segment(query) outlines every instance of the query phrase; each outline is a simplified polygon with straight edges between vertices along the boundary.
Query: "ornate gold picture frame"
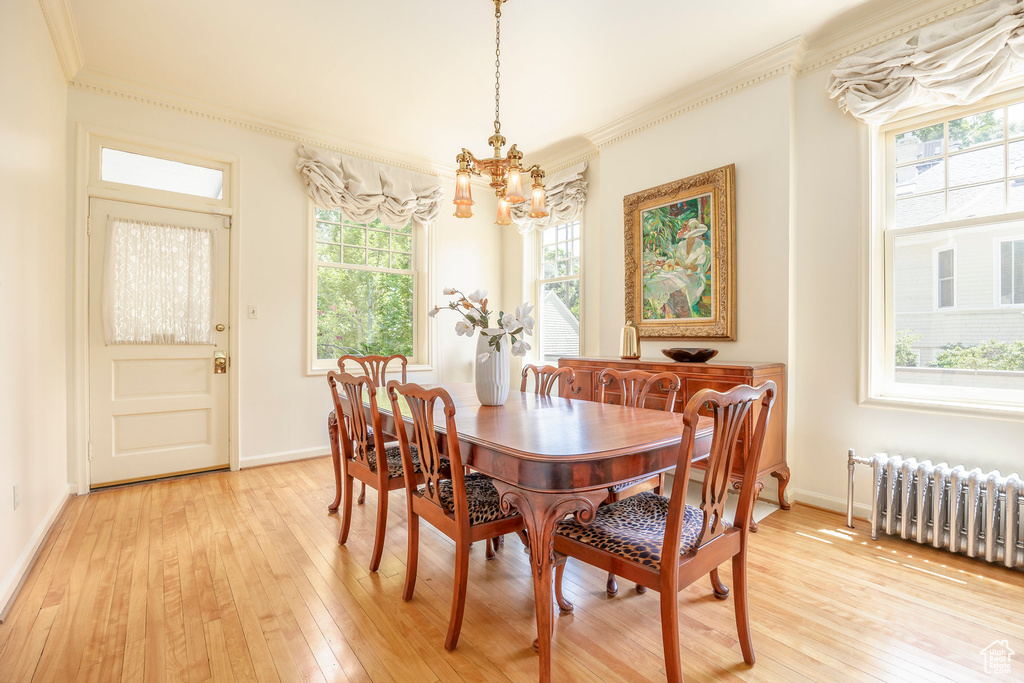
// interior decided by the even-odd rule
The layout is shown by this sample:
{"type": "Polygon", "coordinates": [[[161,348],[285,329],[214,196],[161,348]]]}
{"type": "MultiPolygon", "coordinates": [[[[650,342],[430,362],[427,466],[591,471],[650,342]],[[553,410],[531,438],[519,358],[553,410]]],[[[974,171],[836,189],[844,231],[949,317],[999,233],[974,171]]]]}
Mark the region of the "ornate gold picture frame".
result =
{"type": "Polygon", "coordinates": [[[729,165],[629,195],[624,198],[625,250],[625,318],[636,323],[641,338],[736,340],[735,191],[735,165],[729,165]]]}

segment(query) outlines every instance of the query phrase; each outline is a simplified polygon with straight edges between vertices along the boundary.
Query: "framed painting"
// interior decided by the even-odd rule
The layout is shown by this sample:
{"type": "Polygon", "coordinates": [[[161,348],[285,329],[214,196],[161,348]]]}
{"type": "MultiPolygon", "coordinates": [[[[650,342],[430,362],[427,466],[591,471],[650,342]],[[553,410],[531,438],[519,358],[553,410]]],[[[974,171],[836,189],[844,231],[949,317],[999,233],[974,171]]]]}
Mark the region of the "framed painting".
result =
{"type": "Polygon", "coordinates": [[[624,198],[625,248],[625,317],[636,324],[641,338],[736,340],[735,271],[735,165],[730,165],[629,195],[624,198]]]}

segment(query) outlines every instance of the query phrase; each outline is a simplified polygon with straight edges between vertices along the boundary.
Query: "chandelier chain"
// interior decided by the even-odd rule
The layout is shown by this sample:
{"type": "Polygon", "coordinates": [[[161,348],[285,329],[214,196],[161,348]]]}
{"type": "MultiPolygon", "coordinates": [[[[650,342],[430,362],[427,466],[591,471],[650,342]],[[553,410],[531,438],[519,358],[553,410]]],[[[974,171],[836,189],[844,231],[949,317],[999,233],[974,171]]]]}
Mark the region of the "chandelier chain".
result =
{"type": "Polygon", "coordinates": [[[500,130],[501,126],[500,121],[500,20],[501,16],[500,1],[495,6],[495,34],[496,38],[495,57],[495,80],[495,115],[494,126],[495,134],[500,134],[500,130]]]}

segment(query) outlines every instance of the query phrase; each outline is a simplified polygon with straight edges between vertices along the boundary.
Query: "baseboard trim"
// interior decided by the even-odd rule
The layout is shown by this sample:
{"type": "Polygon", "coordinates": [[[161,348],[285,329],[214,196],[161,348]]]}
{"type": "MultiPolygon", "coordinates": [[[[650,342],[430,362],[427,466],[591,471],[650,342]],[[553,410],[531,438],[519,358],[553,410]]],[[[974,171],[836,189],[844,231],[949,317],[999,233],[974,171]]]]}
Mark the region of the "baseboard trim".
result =
{"type": "Polygon", "coordinates": [[[68,486],[66,492],[61,494],[54,502],[33,536],[29,544],[25,549],[0,586],[0,625],[4,622],[13,604],[37,559],[44,544],[55,523],[60,517],[66,506],[73,496],[72,486],[68,486]]]}
{"type": "MultiPolygon", "coordinates": [[[[813,507],[828,511],[840,513],[845,515],[847,511],[847,500],[802,489],[791,489],[793,502],[798,502],[813,507]]],[[[869,517],[871,509],[869,505],[854,502],[854,516],[865,519],[869,517]]]]}
{"type": "Polygon", "coordinates": [[[320,457],[330,454],[330,447],[326,444],[325,446],[266,454],[254,456],[240,457],[239,464],[240,469],[255,467],[320,457]]]}

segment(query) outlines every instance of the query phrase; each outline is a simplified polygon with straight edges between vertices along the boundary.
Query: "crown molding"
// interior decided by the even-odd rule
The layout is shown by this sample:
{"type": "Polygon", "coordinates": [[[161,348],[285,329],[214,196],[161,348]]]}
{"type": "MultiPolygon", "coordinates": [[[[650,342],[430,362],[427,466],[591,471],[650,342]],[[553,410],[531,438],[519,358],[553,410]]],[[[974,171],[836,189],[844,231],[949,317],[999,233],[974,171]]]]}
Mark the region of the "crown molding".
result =
{"type": "Polygon", "coordinates": [[[739,91],[783,75],[794,74],[798,71],[807,46],[802,36],[797,36],[771,49],[705,79],[672,95],[586,134],[586,138],[597,147],[601,148],[739,91]]]}
{"type": "Polygon", "coordinates": [[[569,141],[557,144],[544,149],[535,155],[537,162],[549,176],[554,173],[582,162],[598,157],[600,153],[599,149],[588,140],[584,138],[574,138],[569,141]]]}
{"type": "Polygon", "coordinates": [[[354,143],[325,132],[262,119],[169,92],[158,90],[121,80],[89,70],[84,70],[69,82],[69,86],[84,91],[157,107],[170,111],[255,132],[376,162],[449,179],[456,178],[452,168],[418,157],[400,155],[382,148],[354,143]]]}
{"type": "Polygon", "coordinates": [[[70,8],[66,0],[39,0],[40,7],[66,80],[69,84],[75,76],[83,67],[83,59],[75,31],[70,8]]]}
{"type": "Polygon", "coordinates": [[[984,0],[904,0],[896,3],[887,1],[879,7],[877,3],[873,3],[861,11],[862,17],[843,22],[842,28],[813,38],[800,71],[801,75],[835,63],[846,57],[946,18],[964,10],[974,7],[988,1],[984,0]],[[884,27],[880,33],[879,26],[884,27]]]}

